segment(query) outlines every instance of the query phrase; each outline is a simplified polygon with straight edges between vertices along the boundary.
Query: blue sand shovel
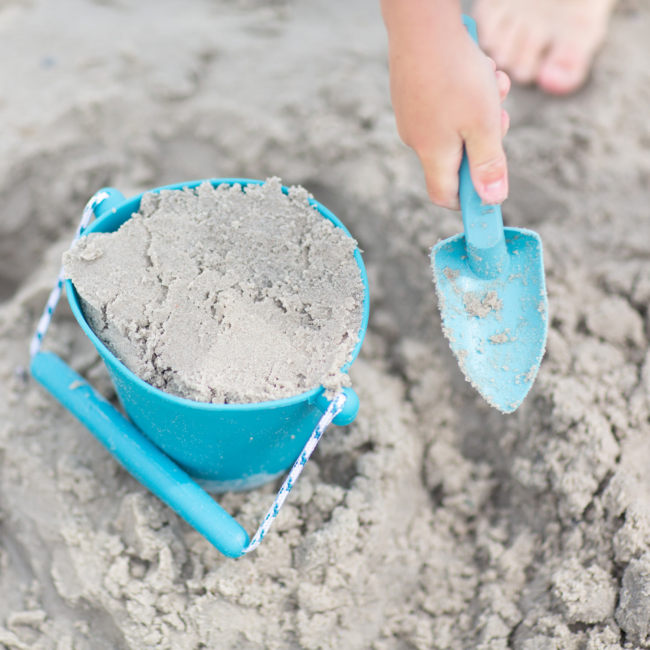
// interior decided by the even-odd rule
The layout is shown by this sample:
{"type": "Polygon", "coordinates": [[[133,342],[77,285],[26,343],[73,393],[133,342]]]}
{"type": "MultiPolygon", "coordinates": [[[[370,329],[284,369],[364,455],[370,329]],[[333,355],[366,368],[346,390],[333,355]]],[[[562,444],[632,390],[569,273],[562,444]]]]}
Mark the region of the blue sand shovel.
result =
{"type": "MultiPolygon", "coordinates": [[[[541,240],[536,232],[517,228],[504,228],[500,205],[483,205],[472,183],[466,152],[459,172],[459,192],[464,232],[438,243],[432,250],[431,260],[444,333],[465,377],[489,404],[505,413],[511,413],[519,407],[528,393],[537,374],[545,349],[548,327],[548,309],[541,240]]],[[[477,42],[476,25],[472,19],[463,15],[463,21],[473,39],[477,42]]]]}

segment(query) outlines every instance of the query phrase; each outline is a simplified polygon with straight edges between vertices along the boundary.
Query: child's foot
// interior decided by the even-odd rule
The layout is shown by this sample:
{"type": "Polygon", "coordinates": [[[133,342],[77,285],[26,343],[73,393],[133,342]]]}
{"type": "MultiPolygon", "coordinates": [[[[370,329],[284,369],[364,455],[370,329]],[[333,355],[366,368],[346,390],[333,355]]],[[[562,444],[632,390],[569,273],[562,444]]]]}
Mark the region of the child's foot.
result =
{"type": "Polygon", "coordinates": [[[593,58],[605,37],[609,18],[616,0],[476,0],[474,7],[481,46],[496,62],[498,67],[508,72],[515,81],[523,84],[535,82],[545,91],[554,94],[566,94],[577,90],[587,78],[593,58]]]}

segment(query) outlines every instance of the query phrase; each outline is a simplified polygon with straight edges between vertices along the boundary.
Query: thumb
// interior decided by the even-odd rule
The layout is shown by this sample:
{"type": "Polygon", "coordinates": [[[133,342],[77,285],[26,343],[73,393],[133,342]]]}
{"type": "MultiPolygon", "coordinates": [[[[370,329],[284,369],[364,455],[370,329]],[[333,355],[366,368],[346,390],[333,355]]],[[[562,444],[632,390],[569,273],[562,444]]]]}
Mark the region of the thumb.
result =
{"type": "Polygon", "coordinates": [[[472,181],[479,196],[486,204],[500,204],[508,197],[508,181],[507,162],[501,139],[501,126],[498,120],[493,125],[475,130],[466,138],[465,143],[472,181]]]}

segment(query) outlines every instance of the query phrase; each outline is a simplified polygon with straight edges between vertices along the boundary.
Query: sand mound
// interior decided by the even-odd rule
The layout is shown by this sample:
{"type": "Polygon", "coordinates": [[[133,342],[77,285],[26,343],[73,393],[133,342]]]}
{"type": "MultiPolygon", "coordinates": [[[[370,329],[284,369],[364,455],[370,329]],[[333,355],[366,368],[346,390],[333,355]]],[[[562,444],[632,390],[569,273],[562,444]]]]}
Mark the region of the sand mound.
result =
{"type": "Polygon", "coordinates": [[[356,346],[361,325],[364,289],[354,255],[356,243],[309,205],[307,191],[293,187],[285,197],[279,179],[271,179],[262,186],[218,186],[204,183],[195,190],[179,190],[145,194],[139,212],[114,233],[94,233],[82,238],[64,257],[66,276],[72,280],[81,297],[84,313],[94,332],[123,363],[143,380],[169,393],[189,399],[217,404],[259,402],[293,396],[322,385],[333,393],[350,382],[341,369],[356,346]]]}
{"type": "MultiPolygon", "coordinates": [[[[397,139],[389,103],[383,26],[375,0],[288,2],[201,1],[121,4],[63,0],[58,3],[3,3],[0,9],[3,137],[0,141],[0,271],[7,297],[0,307],[0,645],[62,650],[173,648],[407,650],[480,648],[613,650],[648,646],[650,574],[650,357],[647,344],[650,283],[649,160],[647,114],[650,11],[644,3],[628,2],[616,16],[611,37],[588,87],[576,97],[558,100],[520,89],[508,101],[513,123],[507,138],[512,194],[503,209],[507,225],[533,227],[544,240],[550,307],[548,353],[531,394],[517,414],[505,417],[489,409],[466,384],[442,336],[427,256],[431,246],[461,229],[459,216],[430,207],[417,160],[397,139]],[[251,557],[227,561],[120,469],[103,447],[26,375],[28,341],[86,199],[108,183],[129,194],[162,184],[211,176],[264,178],[271,172],[305,187],[343,219],[364,250],[370,278],[372,311],[369,335],[350,375],[361,398],[361,412],[352,427],[328,430],[268,538],[251,557]]],[[[61,309],[46,343],[115,400],[101,363],[69,313],[61,309]]],[[[273,499],[273,486],[221,498],[222,504],[253,532],[273,499]]]]}

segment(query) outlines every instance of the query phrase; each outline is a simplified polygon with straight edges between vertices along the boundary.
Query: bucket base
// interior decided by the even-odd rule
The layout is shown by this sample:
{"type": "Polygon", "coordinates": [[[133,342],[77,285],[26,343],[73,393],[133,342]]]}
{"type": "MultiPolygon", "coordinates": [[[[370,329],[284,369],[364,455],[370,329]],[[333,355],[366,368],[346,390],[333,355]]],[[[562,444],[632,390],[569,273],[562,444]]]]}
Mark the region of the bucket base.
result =
{"type": "Polygon", "coordinates": [[[207,492],[215,494],[221,494],[227,492],[237,492],[255,489],[275,480],[283,475],[287,471],[284,470],[274,474],[257,474],[251,477],[239,479],[219,481],[219,480],[202,479],[191,477],[197,483],[207,492]]]}

